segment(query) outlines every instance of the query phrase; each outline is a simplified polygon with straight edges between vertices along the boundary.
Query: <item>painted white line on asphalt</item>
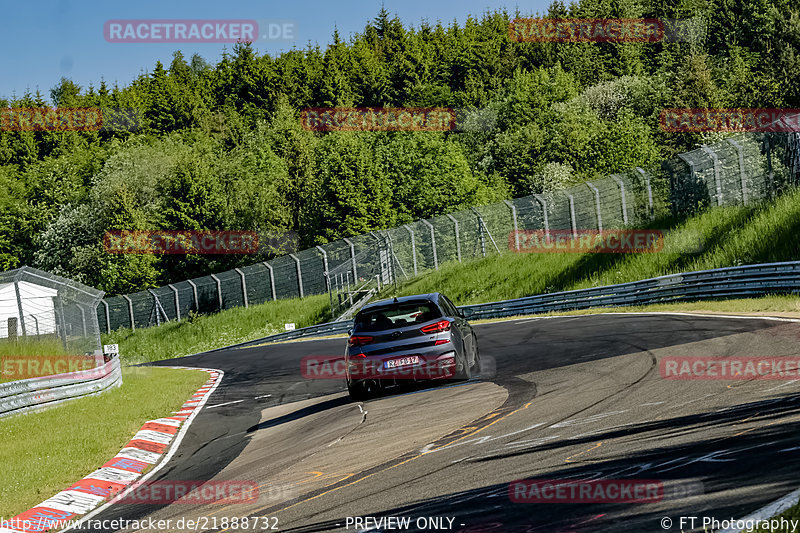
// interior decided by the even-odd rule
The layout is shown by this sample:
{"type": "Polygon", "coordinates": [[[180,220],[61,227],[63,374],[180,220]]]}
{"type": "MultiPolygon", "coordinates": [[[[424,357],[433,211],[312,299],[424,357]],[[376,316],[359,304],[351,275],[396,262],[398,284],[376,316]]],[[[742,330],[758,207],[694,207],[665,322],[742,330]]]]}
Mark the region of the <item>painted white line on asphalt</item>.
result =
{"type": "MultiPolygon", "coordinates": [[[[767,520],[781,513],[795,504],[800,496],[800,488],[775,501],[739,520],[739,522],[767,520]]],[[[741,533],[744,529],[732,528],[728,528],[717,533],[741,533]]]]}
{"type": "Polygon", "coordinates": [[[238,401],[233,401],[206,407],[206,409],[210,409],[222,406],[230,405],[240,403],[246,400],[236,400],[238,401]]]}
{"type": "Polygon", "coordinates": [[[257,399],[260,399],[270,397],[273,395],[269,394],[265,394],[267,395],[258,396],[253,399],[259,400],[257,399]]]}
{"type": "Polygon", "coordinates": [[[153,476],[169,463],[170,459],[177,451],[191,424],[199,413],[204,405],[211,396],[224,377],[224,373],[220,370],[191,367],[174,366],[169,368],[210,371],[219,372],[216,381],[206,396],[183,424],[168,452],[164,456],[161,462],[146,474],[139,479],[139,483],[126,489],[116,497],[75,522],[72,522],[70,526],[60,531],[63,532],[78,529],[83,529],[82,525],[103,511],[115,504],[121,498],[133,491],[140,484],[153,476]]]}

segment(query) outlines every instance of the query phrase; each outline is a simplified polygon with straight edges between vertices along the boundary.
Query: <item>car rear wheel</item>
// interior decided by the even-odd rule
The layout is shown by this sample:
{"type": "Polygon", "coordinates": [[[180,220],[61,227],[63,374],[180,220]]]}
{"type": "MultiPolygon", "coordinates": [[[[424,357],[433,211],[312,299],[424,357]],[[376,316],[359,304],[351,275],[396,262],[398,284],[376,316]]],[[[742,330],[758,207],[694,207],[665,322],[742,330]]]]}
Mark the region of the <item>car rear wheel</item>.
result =
{"type": "Polygon", "coordinates": [[[457,357],[455,380],[470,380],[472,373],[467,354],[464,348],[463,353],[460,362],[457,357]]]}
{"type": "Polygon", "coordinates": [[[354,384],[347,384],[348,392],[351,399],[356,402],[368,400],[373,392],[370,387],[363,383],[356,383],[354,384]]]}
{"type": "Polygon", "coordinates": [[[472,373],[476,374],[480,374],[481,369],[479,349],[477,344],[477,340],[473,338],[473,347],[474,363],[472,367],[472,373]]]}

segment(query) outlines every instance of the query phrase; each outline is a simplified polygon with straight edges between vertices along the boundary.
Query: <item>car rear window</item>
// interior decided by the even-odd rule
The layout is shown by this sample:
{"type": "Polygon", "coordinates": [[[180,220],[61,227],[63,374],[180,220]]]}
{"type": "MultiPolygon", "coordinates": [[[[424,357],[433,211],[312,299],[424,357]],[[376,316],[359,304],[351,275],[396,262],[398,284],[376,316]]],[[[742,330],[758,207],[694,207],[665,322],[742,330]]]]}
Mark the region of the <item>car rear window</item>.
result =
{"type": "Polygon", "coordinates": [[[433,302],[425,300],[423,301],[412,301],[378,307],[360,312],[356,317],[354,326],[357,331],[379,331],[387,329],[397,328],[418,323],[424,323],[442,316],[441,312],[433,302]]]}

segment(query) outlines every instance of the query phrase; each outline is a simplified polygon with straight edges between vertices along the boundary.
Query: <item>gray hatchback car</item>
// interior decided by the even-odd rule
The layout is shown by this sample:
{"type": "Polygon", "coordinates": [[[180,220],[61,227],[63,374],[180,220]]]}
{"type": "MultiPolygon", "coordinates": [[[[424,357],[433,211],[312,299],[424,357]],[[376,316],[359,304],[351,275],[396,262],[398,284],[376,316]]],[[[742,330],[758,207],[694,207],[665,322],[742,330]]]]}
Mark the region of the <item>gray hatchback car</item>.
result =
{"type": "Polygon", "coordinates": [[[366,399],[373,393],[393,385],[399,385],[403,380],[468,379],[480,370],[480,357],[475,333],[463,314],[447,297],[439,292],[378,301],[363,307],[356,315],[345,355],[347,387],[351,398],[358,401],[366,399]]]}

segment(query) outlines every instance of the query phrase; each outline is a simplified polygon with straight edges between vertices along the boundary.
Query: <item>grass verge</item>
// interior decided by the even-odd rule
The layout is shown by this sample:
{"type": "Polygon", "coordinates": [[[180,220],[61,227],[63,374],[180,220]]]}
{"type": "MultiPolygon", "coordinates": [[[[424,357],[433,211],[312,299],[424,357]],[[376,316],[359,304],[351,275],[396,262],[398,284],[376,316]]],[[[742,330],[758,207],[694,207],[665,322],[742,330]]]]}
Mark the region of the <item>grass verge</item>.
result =
{"type": "Polygon", "coordinates": [[[0,462],[3,474],[0,484],[0,517],[10,518],[38,504],[87,475],[112,458],[146,421],[165,416],[178,409],[208,378],[207,372],[147,367],[123,370],[123,386],[97,396],[74,400],[42,412],[0,419],[0,462]]]}
{"type": "Polygon", "coordinates": [[[776,528],[766,527],[753,530],[753,533],[796,533],[797,529],[791,527],[791,522],[794,521],[800,522],[800,501],[798,503],[771,519],[780,521],[782,517],[789,523],[789,527],[780,527],[776,528]]]}
{"type": "Polygon", "coordinates": [[[122,360],[128,364],[147,362],[188,355],[263,337],[283,331],[285,323],[295,323],[298,328],[313,325],[330,319],[329,295],[323,294],[303,298],[272,301],[246,308],[235,308],[211,315],[195,316],[179,321],[171,321],[160,326],[133,331],[129,329],[121,329],[102,336],[103,344],[119,344],[122,360]]]}

